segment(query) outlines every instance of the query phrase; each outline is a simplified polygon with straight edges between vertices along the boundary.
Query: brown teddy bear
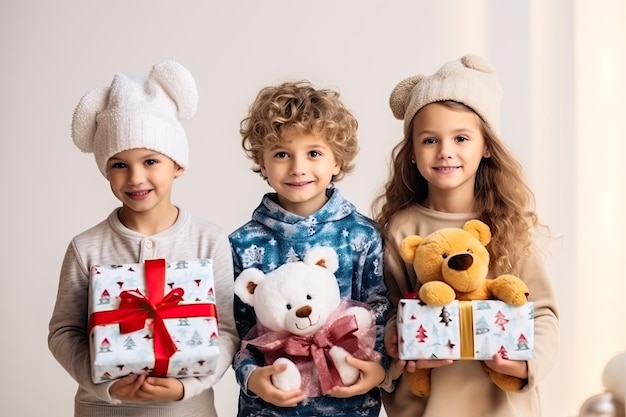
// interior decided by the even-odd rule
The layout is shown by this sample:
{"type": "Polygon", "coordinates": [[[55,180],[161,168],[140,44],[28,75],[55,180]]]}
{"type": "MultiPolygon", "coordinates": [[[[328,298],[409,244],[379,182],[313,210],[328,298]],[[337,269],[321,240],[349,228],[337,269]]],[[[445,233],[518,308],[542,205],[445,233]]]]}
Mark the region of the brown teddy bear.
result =
{"type": "MultiPolygon", "coordinates": [[[[454,300],[480,300],[497,299],[511,305],[520,306],[527,302],[529,293],[527,285],[518,277],[508,274],[503,275],[487,280],[489,265],[489,253],[486,248],[491,239],[491,232],[486,224],[478,220],[470,220],[460,228],[446,228],[436,231],[425,237],[415,235],[407,236],[401,243],[400,253],[405,262],[412,263],[421,286],[418,293],[419,299],[428,305],[442,306],[450,303],[454,300]]],[[[414,372],[409,374],[411,390],[416,396],[428,396],[430,392],[430,369],[418,369],[414,372]]],[[[493,371],[483,364],[492,381],[500,388],[507,391],[519,391],[525,383],[522,379],[493,371]]]]}

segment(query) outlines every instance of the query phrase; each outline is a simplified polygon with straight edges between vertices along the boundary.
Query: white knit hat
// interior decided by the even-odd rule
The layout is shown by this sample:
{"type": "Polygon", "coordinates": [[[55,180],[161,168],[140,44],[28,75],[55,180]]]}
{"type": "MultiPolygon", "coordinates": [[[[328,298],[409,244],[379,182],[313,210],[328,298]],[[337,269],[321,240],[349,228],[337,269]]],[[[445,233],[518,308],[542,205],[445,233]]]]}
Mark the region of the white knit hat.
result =
{"type": "Polygon", "coordinates": [[[416,75],[405,79],[396,85],[390,96],[389,103],[394,116],[400,120],[404,120],[404,129],[405,137],[410,137],[409,127],[416,113],[422,108],[430,103],[450,100],[464,104],[476,112],[489,126],[495,133],[499,134],[499,118],[502,89],[491,67],[482,57],[475,55],[465,55],[460,59],[448,62],[441,67],[437,72],[430,76],[422,75],[416,75]]]}
{"type": "Polygon", "coordinates": [[[153,66],[147,78],[116,74],[110,87],[94,89],[83,96],[73,113],[72,128],[72,137],[75,144],[81,151],[94,154],[98,167],[104,176],[108,178],[106,165],[110,157],[122,151],[139,148],[147,148],[166,155],[183,168],[188,167],[188,147],[186,135],[180,120],[187,120],[195,114],[197,108],[198,94],[195,81],[187,69],[175,61],[164,61],[153,66]]]}

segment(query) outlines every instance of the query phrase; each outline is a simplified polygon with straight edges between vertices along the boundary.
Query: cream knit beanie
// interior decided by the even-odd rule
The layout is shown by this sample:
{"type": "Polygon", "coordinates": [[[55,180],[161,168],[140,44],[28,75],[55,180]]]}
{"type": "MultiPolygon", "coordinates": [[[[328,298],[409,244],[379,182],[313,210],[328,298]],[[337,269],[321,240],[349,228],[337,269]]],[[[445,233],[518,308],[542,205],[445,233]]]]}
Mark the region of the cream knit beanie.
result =
{"type": "Polygon", "coordinates": [[[186,135],[180,120],[187,120],[195,114],[197,108],[198,94],[195,81],[187,69],[175,61],[164,61],[153,66],[148,77],[134,77],[121,74],[115,75],[110,87],[94,89],[82,97],[73,114],[72,127],[72,137],[75,144],[81,151],[94,154],[98,168],[104,176],[108,178],[106,165],[110,157],[122,151],[139,148],[147,148],[166,155],[183,168],[188,167],[188,147],[186,135]]]}
{"type": "Polygon", "coordinates": [[[389,103],[394,116],[400,120],[404,120],[404,133],[406,138],[410,136],[409,128],[416,113],[422,108],[430,103],[449,100],[461,103],[471,108],[486,122],[495,133],[499,135],[499,117],[502,89],[491,67],[483,58],[476,55],[466,55],[459,59],[448,62],[431,76],[417,75],[405,79],[396,85],[390,96],[389,103]]]}

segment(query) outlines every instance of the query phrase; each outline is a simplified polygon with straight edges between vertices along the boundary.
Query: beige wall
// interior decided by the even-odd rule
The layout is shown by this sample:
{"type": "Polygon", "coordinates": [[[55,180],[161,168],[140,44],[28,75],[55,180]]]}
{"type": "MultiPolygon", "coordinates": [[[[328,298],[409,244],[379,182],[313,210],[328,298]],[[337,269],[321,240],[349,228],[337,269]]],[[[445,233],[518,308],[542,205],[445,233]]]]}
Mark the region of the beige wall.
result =
{"type": "MultiPolygon", "coordinates": [[[[401,134],[401,123],[393,119],[387,105],[388,95],[398,80],[418,72],[431,73],[445,62],[468,52],[484,54],[496,69],[503,84],[502,135],[520,159],[537,196],[539,212],[558,239],[547,247],[547,264],[560,298],[562,330],[560,359],[542,389],[546,417],[575,416],[584,397],[599,390],[601,367],[611,355],[626,348],[626,334],[615,330],[626,309],[620,297],[624,284],[617,264],[625,246],[618,241],[624,225],[617,196],[624,191],[623,160],[624,144],[620,130],[624,107],[619,100],[611,101],[616,87],[625,87],[616,74],[624,74],[624,33],[614,33],[626,15],[619,1],[577,1],[385,1],[357,0],[304,2],[283,0],[195,1],[135,0],[86,1],[1,0],[0,5],[0,156],[0,176],[4,185],[0,205],[2,283],[0,363],[5,384],[0,393],[0,414],[8,416],[71,416],[75,384],[50,355],[46,345],[47,325],[54,301],[60,264],[70,238],[104,218],[117,204],[90,155],[82,155],[68,136],[72,112],[80,97],[91,88],[109,85],[114,72],[146,74],[151,65],[163,59],[176,59],[190,69],[198,82],[200,101],[198,113],[187,125],[191,149],[191,167],[175,185],[174,201],[230,230],[245,222],[267,187],[250,169],[239,145],[238,124],[260,86],[288,79],[306,78],[320,86],[340,88],[345,102],[359,118],[361,146],[357,170],[338,185],[362,212],[368,212],[371,200],[385,178],[389,152],[401,134]],[[603,184],[610,188],[611,194],[601,193],[603,184]]],[[[231,370],[217,388],[218,407],[223,417],[235,416],[237,390],[231,370]]]]}

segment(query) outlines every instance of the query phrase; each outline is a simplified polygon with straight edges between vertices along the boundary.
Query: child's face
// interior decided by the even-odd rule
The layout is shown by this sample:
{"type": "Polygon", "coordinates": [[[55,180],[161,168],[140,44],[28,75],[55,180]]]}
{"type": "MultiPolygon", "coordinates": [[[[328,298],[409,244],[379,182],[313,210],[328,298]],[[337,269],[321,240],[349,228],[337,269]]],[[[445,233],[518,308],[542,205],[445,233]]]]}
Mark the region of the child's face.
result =
{"type": "Polygon", "coordinates": [[[121,152],[111,157],[107,163],[107,171],[112,192],[131,212],[142,213],[161,208],[169,208],[172,185],[174,179],[183,173],[183,169],[167,156],[151,150],[141,148],[121,152]]]}
{"type": "Polygon", "coordinates": [[[472,201],[474,197],[474,189],[476,172],[483,157],[489,157],[489,152],[482,134],[480,121],[477,115],[469,110],[452,109],[440,103],[432,103],[421,109],[416,115],[413,121],[412,139],[413,143],[413,156],[419,171],[428,183],[428,196],[451,195],[466,201],[472,201]]]}
{"type": "Polygon", "coordinates": [[[335,157],[329,144],[325,137],[319,134],[290,133],[283,136],[282,141],[275,146],[264,150],[262,160],[260,164],[262,174],[277,193],[280,205],[287,210],[294,213],[305,217],[318,211],[327,201],[325,191],[331,182],[333,175],[337,175],[340,171],[341,166],[335,157]]]}

